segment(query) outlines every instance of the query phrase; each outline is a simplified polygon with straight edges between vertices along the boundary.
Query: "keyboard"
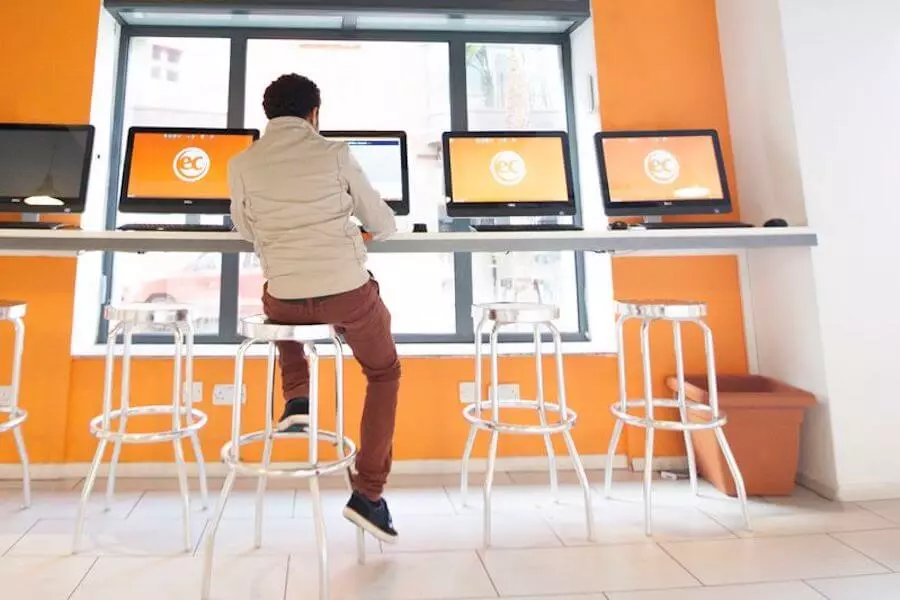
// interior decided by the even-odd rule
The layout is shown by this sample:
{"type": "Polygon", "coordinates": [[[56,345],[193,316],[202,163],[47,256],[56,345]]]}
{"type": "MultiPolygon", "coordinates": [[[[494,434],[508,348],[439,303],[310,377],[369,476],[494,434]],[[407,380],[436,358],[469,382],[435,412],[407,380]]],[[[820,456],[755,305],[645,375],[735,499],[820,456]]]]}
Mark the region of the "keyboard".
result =
{"type": "Polygon", "coordinates": [[[0,229],[33,230],[48,230],[71,229],[78,229],[77,225],[55,222],[47,222],[41,221],[37,222],[15,221],[8,221],[6,222],[0,222],[0,229]]]}
{"type": "Polygon", "coordinates": [[[473,231],[485,233],[488,232],[563,232],[574,232],[583,231],[583,227],[569,224],[538,224],[534,225],[470,225],[473,231]]]}
{"type": "Polygon", "coordinates": [[[128,224],[117,227],[121,231],[158,232],[230,232],[234,229],[230,225],[218,224],[128,224]]]}
{"type": "Polygon", "coordinates": [[[733,222],[729,221],[721,222],[713,221],[715,222],[675,222],[647,223],[636,226],[639,228],[642,227],[647,230],[671,230],[694,229],[709,229],[732,228],[749,228],[754,226],[750,224],[741,222],[733,222]]]}

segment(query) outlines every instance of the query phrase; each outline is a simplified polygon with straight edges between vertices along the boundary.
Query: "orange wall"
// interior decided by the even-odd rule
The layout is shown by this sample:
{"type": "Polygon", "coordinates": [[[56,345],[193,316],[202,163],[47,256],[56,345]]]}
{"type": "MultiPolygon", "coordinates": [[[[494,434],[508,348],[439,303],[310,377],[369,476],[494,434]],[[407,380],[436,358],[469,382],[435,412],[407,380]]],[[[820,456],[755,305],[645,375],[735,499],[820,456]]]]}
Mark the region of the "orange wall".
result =
{"type": "MultiPolygon", "coordinates": [[[[602,115],[605,128],[714,126],[727,133],[724,91],[716,34],[714,0],[685,0],[663,3],[653,0],[594,0],[602,115]]],[[[0,263],[0,291],[31,302],[23,402],[32,414],[26,435],[33,458],[38,462],[89,461],[95,443],[87,431],[87,421],[99,412],[102,384],[102,359],[71,358],[68,351],[74,284],[74,261],[61,259],[3,259],[0,263]]],[[[46,41],[32,54],[23,54],[15,66],[0,65],[0,82],[23,91],[13,100],[0,96],[0,119],[87,121],[96,30],[97,0],[70,0],[62,11],[56,2],[51,11],[0,7],[0,34],[18,36],[18,43],[35,48],[34,35],[46,41]],[[64,69],[64,80],[48,75],[64,69]]],[[[720,373],[743,373],[747,370],[737,264],[731,256],[614,259],[614,288],[619,297],[666,297],[693,298],[710,302],[710,323],[717,336],[720,373]]],[[[419,358],[405,360],[395,455],[397,459],[457,459],[461,453],[466,433],[458,402],[458,383],[473,378],[471,358],[419,358]]],[[[615,358],[577,355],[566,359],[570,403],[581,415],[575,438],[583,454],[605,454],[612,423],[607,406],[615,397],[615,358]]],[[[211,386],[232,380],[232,363],[226,359],[201,359],[195,369],[206,390],[202,407],[211,417],[203,436],[204,452],[212,460],[228,433],[230,409],[210,405],[211,386]]],[[[133,403],[159,402],[170,394],[170,367],[164,360],[143,359],[133,369],[133,403]]],[[[264,368],[261,360],[253,360],[248,368],[248,425],[260,424],[264,368]]],[[[354,364],[347,371],[347,418],[350,434],[355,435],[363,388],[362,376],[354,364]]],[[[656,382],[672,371],[671,336],[660,328],[653,355],[656,382]]],[[[521,382],[524,394],[529,394],[533,369],[530,362],[519,358],[503,361],[503,380],[521,382]]],[[[127,448],[123,460],[171,461],[170,446],[127,448]]],[[[501,443],[501,455],[542,453],[541,441],[512,438],[501,443]]],[[[688,371],[703,367],[701,346],[695,333],[686,335],[688,371]]],[[[678,437],[661,435],[657,447],[659,455],[680,455],[684,450],[678,437]]],[[[631,433],[619,449],[636,457],[642,454],[640,435],[631,433]]],[[[11,442],[0,438],[0,461],[14,461],[11,442]]],[[[628,331],[629,361],[637,365],[635,331],[628,331]]],[[[548,389],[554,377],[548,362],[548,389]]],[[[629,380],[638,389],[634,370],[629,380]]],[[[325,385],[323,399],[332,389],[325,385]]],[[[333,367],[325,360],[325,372],[333,367]]]]}

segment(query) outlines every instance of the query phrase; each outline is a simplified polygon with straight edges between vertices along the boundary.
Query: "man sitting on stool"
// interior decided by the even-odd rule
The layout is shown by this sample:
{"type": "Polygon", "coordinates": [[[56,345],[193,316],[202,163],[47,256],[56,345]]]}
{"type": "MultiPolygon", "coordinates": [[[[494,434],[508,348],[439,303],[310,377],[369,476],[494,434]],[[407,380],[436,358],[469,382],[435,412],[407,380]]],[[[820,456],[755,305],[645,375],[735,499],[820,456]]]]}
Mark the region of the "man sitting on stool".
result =
{"type": "MultiPolygon", "coordinates": [[[[393,212],[375,191],[345,143],[328,140],[319,135],[320,90],[314,82],[295,73],[278,78],[265,90],[263,106],[269,122],[262,139],[230,162],[231,216],[242,237],[253,243],[261,262],[266,282],[263,292],[264,312],[275,323],[303,325],[326,324],[334,326],[350,345],[368,380],[353,491],[343,516],[384,542],[395,542],[398,536],[382,494],[391,466],[393,438],[401,369],[391,331],[391,316],[380,297],[378,284],[366,268],[366,250],[361,232],[349,219],[356,216],[374,240],[382,239],[397,231],[393,212]]],[[[309,423],[309,371],[303,348],[296,342],[278,342],[286,406],[277,428],[281,431],[302,431],[309,423]]]]}

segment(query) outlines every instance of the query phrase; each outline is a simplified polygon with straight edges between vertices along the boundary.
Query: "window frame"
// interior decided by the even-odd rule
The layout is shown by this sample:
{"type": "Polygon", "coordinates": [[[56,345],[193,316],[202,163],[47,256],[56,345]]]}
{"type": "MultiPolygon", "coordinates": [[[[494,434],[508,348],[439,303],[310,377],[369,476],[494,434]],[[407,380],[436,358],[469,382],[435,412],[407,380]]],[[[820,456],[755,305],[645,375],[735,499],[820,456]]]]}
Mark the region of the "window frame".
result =
{"type": "MultiPolygon", "coordinates": [[[[125,108],[124,104],[131,44],[135,38],[198,38],[227,39],[230,43],[230,55],[226,127],[237,128],[244,126],[248,41],[256,39],[444,43],[448,45],[451,130],[468,130],[468,80],[466,66],[466,44],[511,44],[555,46],[559,48],[563,80],[567,130],[571,139],[575,139],[575,107],[570,34],[413,31],[399,30],[334,30],[135,26],[122,23],[117,64],[111,133],[110,166],[106,198],[105,229],[115,231],[117,224],[119,185],[121,180],[125,108]]],[[[474,342],[474,326],[471,311],[473,300],[472,254],[454,252],[455,308],[456,331],[452,334],[394,334],[398,344],[454,344],[474,342]]],[[[234,344],[242,341],[237,332],[238,318],[240,255],[222,253],[221,263],[218,334],[197,335],[196,344],[234,344]]],[[[565,342],[585,342],[591,340],[585,294],[586,274],[584,254],[578,251],[575,255],[575,287],[581,291],[577,295],[578,331],[562,334],[565,342]]],[[[115,252],[104,252],[102,262],[102,289],[97,343],[105,343],[109,334],[108,323],[102,317],[103,307],[111,301],[115,252]]],[[[574,222],[581,226],[582,214],[577,143],[570,146],[577,213],[574,222]]],[[[527,342],[532,337],[527,334],[505,334],[500,336],[504,342],[527,342]]],[[[141,344],[159,344],[159,336],[136,335],[133,342],[141,344]]],[[[468,231],[468,220],[455,219],[454,230],[468,231]]]]}

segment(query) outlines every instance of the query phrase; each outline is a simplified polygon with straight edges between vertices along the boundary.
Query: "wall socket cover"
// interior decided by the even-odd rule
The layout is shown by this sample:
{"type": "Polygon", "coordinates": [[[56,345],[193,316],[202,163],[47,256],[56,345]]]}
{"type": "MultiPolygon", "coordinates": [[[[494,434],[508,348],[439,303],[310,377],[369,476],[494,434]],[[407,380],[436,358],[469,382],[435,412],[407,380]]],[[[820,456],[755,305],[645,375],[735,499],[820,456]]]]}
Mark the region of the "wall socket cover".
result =
{"type": "Polygon", "coordinates": [[[6,407],[12,405],[12,396],[13,390],[12,386],[0,386],[0,406],[6,407]]]}
{"type": "MultiPolygon", "coordinates": [[[[193,392],[191,395],[192,404],[197,404],[203,402],[203,383],[195,380],[192,384],[193,392]]],[[[184,383],[182,392],[183,394],[183,400],[186,401],[189,395],[190,390],[189,389],[188,383],[184,383]]]]}
{"type": "MultiPolygon", "coordinates": [[[[213,405],[232,405],[235,396],[233,384],[219,384],[214,387],[213,398],[213,405]]],[[[241,395],[242,403],[246,403],[247,393],[246,383],[242,387],[242,393],[241,395]]]]}

